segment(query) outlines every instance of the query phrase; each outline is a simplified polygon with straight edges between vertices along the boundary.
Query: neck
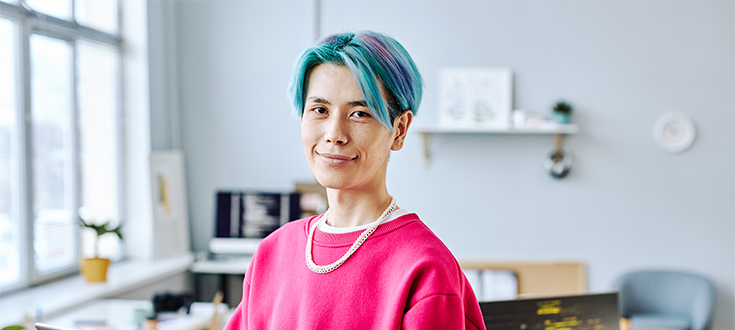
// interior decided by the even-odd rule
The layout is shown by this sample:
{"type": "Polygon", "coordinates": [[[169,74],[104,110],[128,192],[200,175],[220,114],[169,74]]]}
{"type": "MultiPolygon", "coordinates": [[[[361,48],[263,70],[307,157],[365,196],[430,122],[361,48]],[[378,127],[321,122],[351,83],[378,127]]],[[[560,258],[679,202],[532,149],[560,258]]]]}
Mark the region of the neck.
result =
{"type": "Polygon", "coordinates": [[[381,188],[371,192],[332,189],[328,188],[327,190],[329,205],[329,214],[326,222],[333,227],[354,227],[363,225],[377,220],[381,215],[389,206],[391,202],[391,198],[385,186],[381,188]]]}

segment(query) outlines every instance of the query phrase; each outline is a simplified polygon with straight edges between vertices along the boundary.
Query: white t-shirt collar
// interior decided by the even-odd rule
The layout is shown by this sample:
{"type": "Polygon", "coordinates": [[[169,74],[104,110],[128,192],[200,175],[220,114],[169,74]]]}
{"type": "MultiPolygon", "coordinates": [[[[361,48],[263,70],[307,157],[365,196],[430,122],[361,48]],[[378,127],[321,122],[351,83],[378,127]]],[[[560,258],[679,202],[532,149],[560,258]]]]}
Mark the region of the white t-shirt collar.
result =
{"type": "MultiPolygon", "coordinates": [[[[366,229],[372,224],[370,223],[359,226],[353,227],[333,227],[326,223],[326,219],[323,217],[317,221],[315,225],[318,225],[317,229],[323,232],[333,234],[340,234],[353,232],[357,231],[361,231],[366,229]]],[[[409,212],[401,208],[397,208],[383,223],[394,220],[399,217],[409,213],[409,212]]]]}

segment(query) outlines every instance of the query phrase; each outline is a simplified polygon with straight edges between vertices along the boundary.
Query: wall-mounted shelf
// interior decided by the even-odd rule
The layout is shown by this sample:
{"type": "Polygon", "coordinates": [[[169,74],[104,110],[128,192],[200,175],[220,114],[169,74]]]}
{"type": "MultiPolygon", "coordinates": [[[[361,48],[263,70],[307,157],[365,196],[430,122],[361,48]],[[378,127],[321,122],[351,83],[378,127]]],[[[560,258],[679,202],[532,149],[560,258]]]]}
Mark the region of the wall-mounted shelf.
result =
{"type": "Polygon", "coordinates": [[[424,134],[430,133],[457,134],[575,134],[579,132],[579,126],[575,124],[560,124],[558,125],[551,125],[540,128],[515,128],[499,129],[477,128],[454,128],[431,126],[427,126],[417,125],[412,128],[413,131],[424,134]]]}
{"type": "Polygon", "coordinates": [[[477,128],[453,128],[432,126],[418,125],[412,128],[413,131],[422,134],[423,152],[423,163],[426,168],[430,163],[430,138],[431,134],[547,134],[556,135],[559,142],[562,135],[575,134],[579,132],[579,126],[575,124],[559,124],[557,125],[552,125],[536,128],[515,128],[499,129],[477,128]]]}

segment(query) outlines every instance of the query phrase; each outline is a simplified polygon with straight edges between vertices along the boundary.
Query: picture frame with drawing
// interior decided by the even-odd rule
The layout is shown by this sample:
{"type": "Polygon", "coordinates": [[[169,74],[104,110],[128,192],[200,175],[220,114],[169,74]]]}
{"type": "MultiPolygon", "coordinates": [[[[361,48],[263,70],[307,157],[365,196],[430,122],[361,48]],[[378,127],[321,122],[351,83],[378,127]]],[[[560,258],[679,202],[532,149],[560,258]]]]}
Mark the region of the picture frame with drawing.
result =
{"type": "Polygon", "coordinates": [[[512,109],[512,85],[513,77],[512,70],[508,68],[478,67],[447,67],[439,70],[439,101],[437,126],[445,128],[504,129],[509,129],[512,109]]]}

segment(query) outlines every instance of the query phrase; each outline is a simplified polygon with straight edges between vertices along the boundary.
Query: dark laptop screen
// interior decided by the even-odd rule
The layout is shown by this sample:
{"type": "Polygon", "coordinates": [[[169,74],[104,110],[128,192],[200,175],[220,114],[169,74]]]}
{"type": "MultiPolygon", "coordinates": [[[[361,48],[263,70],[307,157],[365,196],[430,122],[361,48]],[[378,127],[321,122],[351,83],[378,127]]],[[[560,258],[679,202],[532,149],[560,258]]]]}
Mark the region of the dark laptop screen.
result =
{"type": "Polygon", "coordinates": [[[480,305],[487,330],[563,330],[619,330],[618,293],[605,293],[574,296],[552,297],[536,299],[523,299],[504,301],[481,302],[480,305]]]}

